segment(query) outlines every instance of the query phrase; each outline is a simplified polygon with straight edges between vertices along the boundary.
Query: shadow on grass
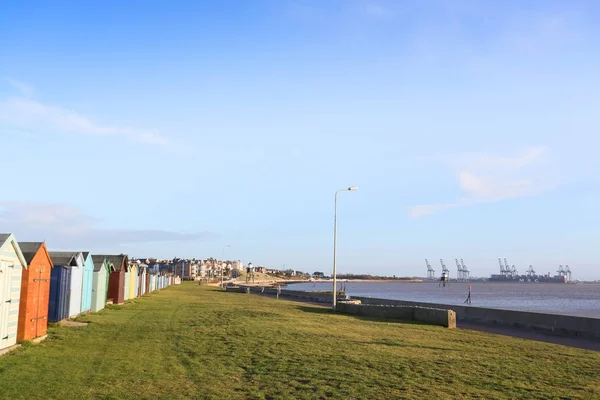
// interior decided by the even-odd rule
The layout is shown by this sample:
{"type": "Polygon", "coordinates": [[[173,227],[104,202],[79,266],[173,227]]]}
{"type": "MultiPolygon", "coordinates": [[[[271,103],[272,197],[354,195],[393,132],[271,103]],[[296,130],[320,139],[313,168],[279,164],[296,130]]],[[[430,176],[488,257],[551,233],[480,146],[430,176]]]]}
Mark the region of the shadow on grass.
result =
{"type": "Polygon", "coordinates": [[[301,311],[309,313],[322,314],[334,314],[332,310],[329,308],[321,306],[316,306],[312,307],[308,306],[298,306],[297,309],[301,311]]]}
{"type": "Polygon", "coordinates": [[[425,346],[408,343],[397,340],[389,339],[380,339],[378,340],[373,340],[369,342],[354,342],[367,345],[381,345],[393,347],[414,348],[422,349],[437,350],[447,352],[457,352],[461,350],[444,347],[432,346],[425,346]]]}

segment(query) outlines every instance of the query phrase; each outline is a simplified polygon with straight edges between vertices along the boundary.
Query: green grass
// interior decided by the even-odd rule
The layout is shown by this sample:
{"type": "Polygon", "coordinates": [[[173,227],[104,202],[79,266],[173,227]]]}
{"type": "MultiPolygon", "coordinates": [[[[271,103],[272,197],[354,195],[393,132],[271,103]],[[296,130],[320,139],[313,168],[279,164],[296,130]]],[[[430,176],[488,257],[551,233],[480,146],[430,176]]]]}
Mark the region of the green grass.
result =
{"type": "Polygon", "coordinates": [[[25,346],[0,359],[0,399],[281,399],[289,398],[392,399],[398,398],[417,399],[589,399],[600,398],[600,353],[489,334],[387,320],[383,321],[332,314],[329,310],[304,304],[245,294],[221,292],[213,287],[185,283],[77,320],[91,322],[87,327],[71,328],[52,326],[47,340],[38,345],[25,346]]]}

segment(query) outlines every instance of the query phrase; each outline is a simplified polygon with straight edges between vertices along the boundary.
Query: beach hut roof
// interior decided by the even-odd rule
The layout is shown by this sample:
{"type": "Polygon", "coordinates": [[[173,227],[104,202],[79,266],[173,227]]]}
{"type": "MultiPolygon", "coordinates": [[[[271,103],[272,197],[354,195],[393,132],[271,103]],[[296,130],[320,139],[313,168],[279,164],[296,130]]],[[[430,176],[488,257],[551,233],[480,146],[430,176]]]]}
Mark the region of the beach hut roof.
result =
{"type": "Polygon", "coordinates": [[[108,265],[112,264],[116,270],[120,270],[123,266],[127,269],[128,265],[124,263],[128,260],[128,259],[127,255],[121,254],[119,255],[92,255],[94,261],[95,260],[96,260],[94,257],[98,257],[97,259],[104,259],[108,265]]]}
{"type": "Polygon", "coordinates": [[[24,257],[20,247],[13,234],[9,233],[0,233],[0,247],[4,246],[9,240],[11,240],[11,244],[23,268],[27,268],[28,264],[24,257]]]}
{"type": "Polygon", "coordinates": [[[0,234],[0,246],[1,246],[7,241],[10,236],[10,234],[0,234]]]}
{"type": "Polygon", "coordinates": [[[110,264],[106,261],[106,257],[102,255],[92,255],[92,260],[94,264],[94,271],[97,272],[101,270],[103,265],[106,264],[110,264]]]}
{"type": "Polygon", "coordinates": [[[68,266],[72,266],[76,261],[74,259],[76,255],[76,253],[70,252],[65,252],[51,251],[53,252],[49,252],[49,254],[52,260],[54,265],[68,266]]]}
{"type": "Polygon", "coordinates": [[[28,265],[29,265],[43,244],[43,242],[19,242],[19,246],[28,265]]]}

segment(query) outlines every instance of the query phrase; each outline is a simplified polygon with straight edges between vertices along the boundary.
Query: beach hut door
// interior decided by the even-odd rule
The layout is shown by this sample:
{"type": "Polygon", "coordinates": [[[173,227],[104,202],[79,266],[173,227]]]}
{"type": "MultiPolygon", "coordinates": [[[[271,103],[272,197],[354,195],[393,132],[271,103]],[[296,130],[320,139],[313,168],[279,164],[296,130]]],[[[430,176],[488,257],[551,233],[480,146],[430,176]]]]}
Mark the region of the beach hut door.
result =
{"type": "Polygon", "coordinates": [[[14,268],[11,264],[10,266],[5,262],[0,262],[0,349],[7,347],[8,341],[8,318],[11,305],[11,293],[12,273],[14,268]]]}
{"type": "Polygon", "coordinates": [[[36,310],[35,317],[36,315],[35,328],[35,337],[38,337],[44,331],[47,324],[47,315],[42,315],[41,307],[44,300],[47,302],[50,299],[43,299],[42,297],[44,293],[42,289],[45,286],[41,283],[46,282],[46,285],[49,285],[49,279],[44,279],[42,278],[44,270],[39,268],[38,273],[38,277],[34,279],[35,285],[34,289],[36,294],[35,299],[36,304],[33,304],[36,310]]]}

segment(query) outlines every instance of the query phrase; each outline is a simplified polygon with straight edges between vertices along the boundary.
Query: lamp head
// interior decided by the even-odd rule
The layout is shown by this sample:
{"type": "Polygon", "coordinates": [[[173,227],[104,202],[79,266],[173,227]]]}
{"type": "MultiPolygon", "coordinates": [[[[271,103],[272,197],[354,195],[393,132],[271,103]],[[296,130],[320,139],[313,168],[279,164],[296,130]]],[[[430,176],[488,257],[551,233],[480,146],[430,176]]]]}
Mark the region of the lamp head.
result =
{"type": "Polygon", "coordinates": [[[350,191],[354,191],[358,190],[358,187],[356,186],[351,186],[346,190],[350,191]]]}

